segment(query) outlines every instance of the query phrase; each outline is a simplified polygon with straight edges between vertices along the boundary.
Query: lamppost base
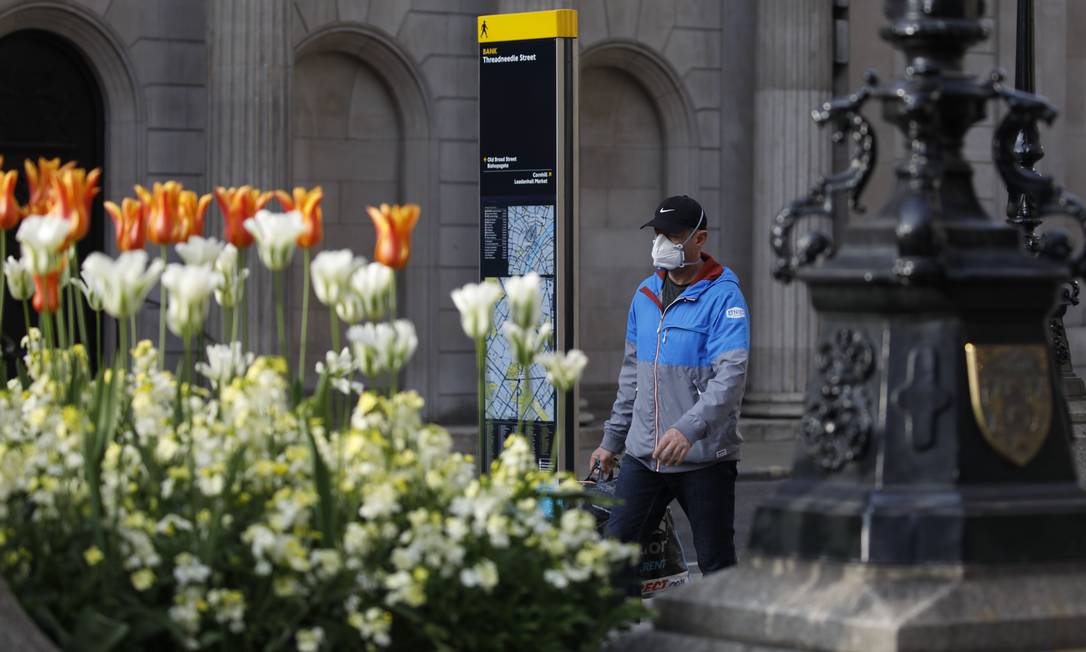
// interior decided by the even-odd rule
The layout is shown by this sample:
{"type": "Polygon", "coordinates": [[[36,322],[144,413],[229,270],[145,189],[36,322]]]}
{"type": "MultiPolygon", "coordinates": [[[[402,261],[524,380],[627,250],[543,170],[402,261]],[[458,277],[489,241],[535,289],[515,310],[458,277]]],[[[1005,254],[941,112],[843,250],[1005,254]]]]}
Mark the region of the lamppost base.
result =
{"type": "Polygon", "coordinates": [[[1086,649],[1086,564],[1029,566],[1021,565],[970,566],[957,564],[892,567],[755,556],[737,566],[653,599],[658,615],[652,631],[635,633],[613,644],[612,649],[636,652],[681,649],[687,652],[768,652],[829,650],[845,652],[917,652],[1086,649]]]}

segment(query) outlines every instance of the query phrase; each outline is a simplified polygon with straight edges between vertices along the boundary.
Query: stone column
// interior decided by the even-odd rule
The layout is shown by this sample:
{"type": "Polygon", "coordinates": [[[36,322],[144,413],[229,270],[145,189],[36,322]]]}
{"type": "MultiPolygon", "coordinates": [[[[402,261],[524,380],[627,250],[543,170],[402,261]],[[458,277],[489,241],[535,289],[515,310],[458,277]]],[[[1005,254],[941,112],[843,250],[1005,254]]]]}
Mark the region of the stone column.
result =
{"type": "MultiPolygon", "coordinates": [[[[289,3],[285,0],[210,0],[208,5],[210,66],[209,92],[209,183],[231,187],[248,184],[264,189],[284,188],[289,180],[290,133],[289,129],[290,89],[293,54],[289,34],[289,3]]],[[[249,255],[250,276],[248,285],[250,349],[260,352],[273,352],[277,346],[271,275],[259,263],[254,245],[249,255]]]]}
{"type": "Polygon", "coordinates": [[[752,317],[752,350],[744,415],[749,422],[744,432],[757,436],[759,427],[791,433],[794,418],[800,415],[817,323],[803,283],[784,286],[771,277],[770,225],[777,212],[794,197],[804,196],[819,176],[831,168],[831,141],[828,134],[818,129],[811,119],[811,111],[829,98],[832,90],[833,20],[831,0],[796,0],[788,2],[758,2],[755,55],[756,75],[754,105],[754,211],[752,241],[753,272],[747,285],[754,291],[748,296],[752,317]]]}

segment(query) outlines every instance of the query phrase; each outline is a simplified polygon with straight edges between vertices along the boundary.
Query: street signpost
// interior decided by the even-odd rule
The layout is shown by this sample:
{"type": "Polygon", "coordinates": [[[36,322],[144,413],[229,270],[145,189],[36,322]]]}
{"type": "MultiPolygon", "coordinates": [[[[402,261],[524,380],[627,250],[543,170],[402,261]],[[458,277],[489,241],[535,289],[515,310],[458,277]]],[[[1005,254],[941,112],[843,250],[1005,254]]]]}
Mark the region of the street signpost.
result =
{"type": "MultiPolygon", "coordinates": [[[[508,278],[535,272],[542,278],[543,320],[553,322],[555,336],[547,349],[567,350],[575,346],[577,289],[574,282],[577,224],[577,11],[563,10],[478,16],[479,70],[480,214],[480,277],[504,283],[508,278]]],[[[486,367],[486,396],[482,428],[486,434],[485,462],[496,457],[506,436],[516,429],[525,391],[529,397],[524,429],[532,441],[539,465],[548,466],[557,423],[563,423],[560,468],[572,469],[576,405],[576,395],[561,402],[538,365],[531,367],[526,384],[500,331],[508,312],[504,298],[495,311],[496,332],[488,341],[486,367]]]]}

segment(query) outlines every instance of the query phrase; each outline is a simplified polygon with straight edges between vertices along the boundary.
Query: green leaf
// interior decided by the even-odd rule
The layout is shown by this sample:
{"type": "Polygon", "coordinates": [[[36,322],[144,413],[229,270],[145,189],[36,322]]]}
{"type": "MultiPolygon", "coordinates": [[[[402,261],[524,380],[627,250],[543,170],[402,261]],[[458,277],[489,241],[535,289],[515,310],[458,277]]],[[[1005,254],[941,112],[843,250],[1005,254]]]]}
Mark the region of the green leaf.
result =
{"type": "Polygon", "coordinates": [[[72,636],[70,649],[86,652],[108,652],[116,648],[127,635],[129,628],[125,623],[108,617],[89,607],[84,607],[80,612],[77,618],[72,636]]]}
{"type": "Polygon", "coordinates": [[[334,521],[335,505],[332,491],[330,474],[326,463],[318,447],[307,420],[303,418],[301,422],[304,431],[309,441],[313,463],[314,482],[318,497],[318,526],[322,534],[322,541],[324,546],[333,546],[337,540],[334,521]]]}
{"type": "Polygon", "coordinates": [[[304,390],[301,380],[296,378],[291,385],[291,401],[290,405],[293,407],[299,406],[302,401],[304,390]]]}
{"type": "Polygon", "coordinates": [[[24,389],[30,386],[30,381],[26,366],[21,356],[15,358],[17,374],[21,384],[24,389]]]}

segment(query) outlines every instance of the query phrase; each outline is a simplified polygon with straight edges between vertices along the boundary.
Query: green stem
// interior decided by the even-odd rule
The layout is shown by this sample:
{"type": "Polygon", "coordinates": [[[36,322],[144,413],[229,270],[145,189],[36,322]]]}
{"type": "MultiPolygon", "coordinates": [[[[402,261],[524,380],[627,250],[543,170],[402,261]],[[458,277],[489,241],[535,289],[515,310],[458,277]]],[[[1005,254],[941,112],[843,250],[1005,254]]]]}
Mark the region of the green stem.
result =
{"type": "Polygon", "coordinates": [[[54,372],[55,346],[53,328],[53,321],[49,312],[44,311],[39,313],[39,322],[41,326],[42,334],[44,341],[41,363],[43,367],[49,366],[45,371],[49,376],[54,376],[54,372]]]}
{"type": "Polygon", "coordinates": [[[275,294],[279,355],[286,359],[287,353],[286,336],[285,313],[285,300],[283,284],[283,270],[273,271],[273,287],[275,294]]]}
{"type": "Polygon", "coordinates": [[[338,315],[333,306],[330,310],[330,322],[332,346],[333,352],[338,354],[340,351],[340,329],[338,315]]]}
{"type": "Polygon", "coordinates": [[[523,367],[522,375],[518,382],[520,394],[518,398],[519,408],[518,413],[517,434],[524,435],[524,425],[527,402],[526,404],[528,375],[528,367],[523,367]]]}
{"type": "Polygon", "coordinates": [[[23,299],[21,302],[26,331],[28,335],[32,326],[29,307],[29,300],[23,299]]]}
{"type": "Polygon", "coordinates": [[[101,311],[95,311],[96,346],[95,352],[96,350],[95,364],[97,368],[102,368],[103,363],[102,360],[102,343],[101,320],[101,311]]]}
{"type": "Polygon", "coordinates": [[[129,318],[130,322],[130,329],[129,334],[133,342],[138,341],[137,324],[137,319],[136,314],[132,314],[129,318]]]}
{"type": "Polygon", "coordinates": [[[119,332],[119,347],[115,355],[119,356],[120,362],[119,368],[123,371],[127,371],[128,341],[128,336],[126,319],[118,319],[117,324],[119,332]]]}
{"type": "Polygon", "coordinates": [[[486,340],[485,336],[476,339],[477,387],[477,426],[478,430],[476,446],[479,474],[485,473],[488,464],[487,453],[487,441],[485,429],[485,411],[486,391],[485,376],[486,354],[486,340]]]}
{"type": "MultiPolygon", "coordinates": [[[[245,281],[241,281],[241,325],[243,348],[245,352],[249,351],[248,312],[248,293],[244,289],[245,281]]],[[[244,248],[239,251],[237,274],[240,274],[247,266],[248,248],[244,248]]],[[[235,330],[238,325],[235,321],[235,330]]]]}
{"type": "MultiPolygon", "coordinates": [[[[85,345],[89,345],[83,302],[84,299],[83,294],[73,287],[73,296],[75,304],[75,310],[80,337],[80,341],[85,345]]],[[[72,250],[71,267],[71,278],[77,278],[79,267],[79,257],[77,249],[73,246],[72,250]]]]}
{"type": "MultiPolygon", "coordinates": [[[[74,294],[80,290],[70,283],[69,283],[62,288],[63,298],[62,300],[65,305],[65,318],[66,322],[65,331],[66,343],[69,347],[74,345],[76,333],[73,317],[75,310],[75,299],[74,294]]],[[[71,257],[69,256],[68,260],[69,268],[69,279],[73,278],[70,272],[71,257]]],[[[63,279],[63,273],[61,273],[61,279],[63,279]]]]}
{"type": "Polygon", "coordinates": [[[397,284],[396,279],[397,271],[393,268],[392,279],[389,290],[389,304],[390,308],[389,313],[390,314],[389,321],[391,322],[397,319],[397,284]]]}
{"type": "MultiPolygon", "coordinates": [[[[166,290],[164,285],[159,281],[160,291],[159,330],[159,345],[158,349],[159,359],[159,367],[164,369],[165,359],[166,319],[165,321],[166,303],[166,290]]],[[[164,266],[167,262],[168,256],[167,247],[164,245],[160,245],[160,257],[164,266]]]]}
{"type": "Polygon", "coordinates": [[[298,383],[303,383],[305,378],[306,370],[307,330],[309,311],[310,277],[310,251],[308,248],[303,250],[303,287],[302,310],[299,350],[299,360],[297,374],[298,383]]]}
{"type": "Polygon", "coordinates": [[[556,393],[558,402],[555,418],[555,429],[554,438],[551,444],[550,456],[551,468],[552,472],[557,473],[559,469],[560,455],[560,447],[563,440],[563,427],[565,419],[565,413],[567,401],[567,393],[560,390],[556,393]]]}
{"type": "MultiPolygon", "coordinates": [[[[0,333],[3,329],[4,307],[6,303],[6,297],[5,293],[6,287],[6,274],[0,272],[0,333]]],[[[0,268],[6,265],[7,251],[7,232],[0,232],[0,268]]]]}
{"type": "MultiPolygon", "coordinates": [[[[4,307],[6,303],[6,274],[2,272],[6,262],[7,255],[6,251],[7,233],[4,231],[0,233],[0,333],[3,333],[3,327],[4,307]]],[[[0,363],[0,377],[6,386],[7,374],[7,362],[5,360],[0,363]]]]}
{"type": "MultiPolygon", "coordinates": [[[[185,411],[185,416],[190,425],[190,437],[191,435],[191,409],[189,406],[189,396],[192,390],[193,371],[192,356],[192,338],[187,336],[183,338],[184,342],[184,366],[182,372],[182,380],[183,384],[182,395],[184,402],[183,408],[185,411]]],[[[195,483],[195,476],[191,479],[195,483]]]]}
{"type": "Polygon", "coordinates": [[[67,348],[67,334],[64,327],[65,323],[65,301],[61,299],[58,303],[58,311],[50,314],[55,323],[53,324],[56,328],[56,336],[57,340],[56,345],[61,348],[67,348]]]}

